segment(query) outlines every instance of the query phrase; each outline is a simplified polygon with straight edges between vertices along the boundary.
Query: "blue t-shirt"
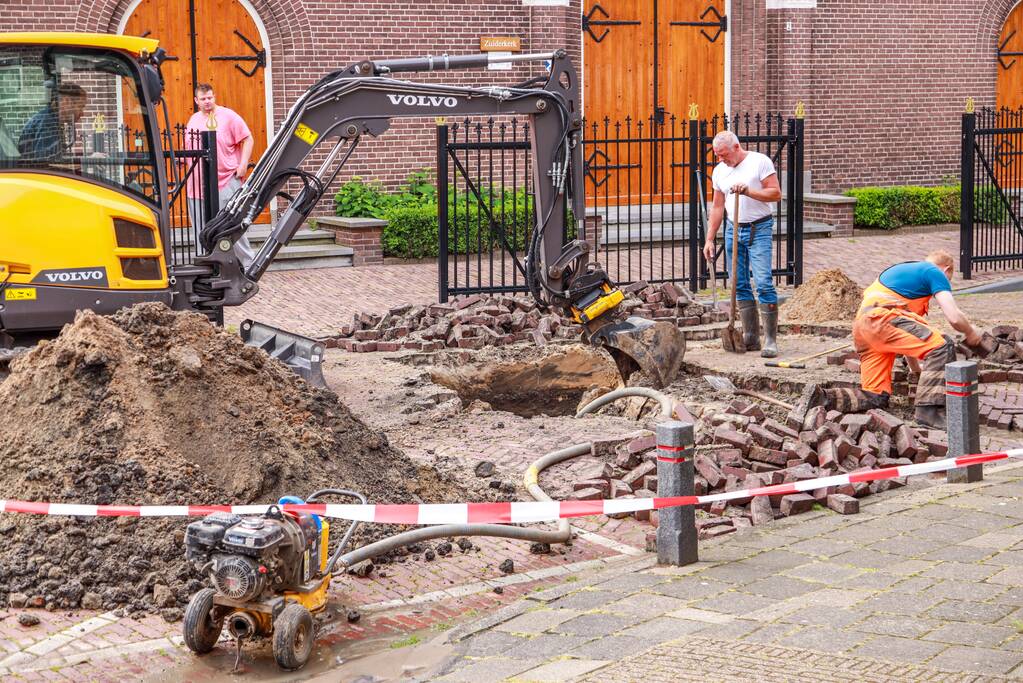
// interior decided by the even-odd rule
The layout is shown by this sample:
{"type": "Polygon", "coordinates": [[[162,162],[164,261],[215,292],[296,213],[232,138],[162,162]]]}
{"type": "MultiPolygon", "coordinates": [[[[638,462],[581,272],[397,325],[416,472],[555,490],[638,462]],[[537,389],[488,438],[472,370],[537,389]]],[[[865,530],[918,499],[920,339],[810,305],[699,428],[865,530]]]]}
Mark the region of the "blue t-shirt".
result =
{"type": "Polygon", "coordinates": [[[63,148],[62,143],[62,132],[57,113],[52,109],[48,107],[31,117],[24,127],[19,142],[19,152],[26,160],[35,161],[53,161],[60,156],[63,148]]]}
{"type": "Polygon", "coordinates": [[[882,285],[908,299],[914,299],[928,297],[942,291],[951,291],[951,286],[949,280],[941,269],[928,261],[918,261],[897,264],[883,271],[878,278],[882,285]]]}

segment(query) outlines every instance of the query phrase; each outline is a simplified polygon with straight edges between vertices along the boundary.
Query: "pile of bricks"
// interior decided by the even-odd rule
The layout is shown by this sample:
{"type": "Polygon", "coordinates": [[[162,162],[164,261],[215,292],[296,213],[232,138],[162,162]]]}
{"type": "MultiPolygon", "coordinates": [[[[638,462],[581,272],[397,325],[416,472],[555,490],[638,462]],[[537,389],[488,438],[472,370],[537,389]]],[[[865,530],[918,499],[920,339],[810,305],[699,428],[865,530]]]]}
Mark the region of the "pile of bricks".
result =
{"type": "MultiPolygon", "coordinates": [[[[697,449],[695,461],[695,495],[755,488],[846,473],[917,463],[947,457],[948,447],[943,433],[914,428],[884,410],[872,410],[864,414],[844,414],[819,407],[790,413],[784,424],[767,416],[758,405],[736,399],[722,409],[704,408],[697,423],[697,449]]],[[[818,504],[842,514],[857,514],[860,497],[905,485],[903,478],[856,483],[790,495],[745,497],[726,502],[701,505],[696,524],[700,538],[710,538],[808,511],[818,504]]],[[[655,440],[648,431],[619,440],[594,442],[593,455],[602,456],[603,463],[574,483],[572,499],[585,499],[656,496],[657,482],[655,440]]],[[[641,520],[649,519],[649,510],[633,514],[641,520]]]]}
{"type": "MultiPolygon", "coordinates": [[[[431,351],[447,348],[477,349],[526,341],[542,346],[556,339],[574,339],[580,336],[583,328],[554,311],[541,312],[532,297],[507,295],[487,296],[477,294],[457,297],[450,302],[421,306],[405,305],[390,309],[386,314],[357,313],[350,324],[343,327],[338,338],[327,341],[327,345],[358,352],[411,350],[431,351]]],[[[630,315],[673,321],[681,327],[720,321],[725,314],[694,301],[690,292],[670,282],[654,285],[639,281],[622,288],[627,297],[620,307],[630,315]]]]}
{"type": "MultiPolygon", "coordinates": [[[[1012,366],[1023,366],[1023,330],[1018,327],[1009,325],[999,325],[992,328],[982,341],[985,354],[982,359],[994,364],[1006,364],[1012,366]]],[[[971,350],[963,345],[959,345],[959,350],[967,360],[973,358],[974,354],[971,350]]],[[[1023,372],[1023,367],[1018,368],[1023,372]]]]}

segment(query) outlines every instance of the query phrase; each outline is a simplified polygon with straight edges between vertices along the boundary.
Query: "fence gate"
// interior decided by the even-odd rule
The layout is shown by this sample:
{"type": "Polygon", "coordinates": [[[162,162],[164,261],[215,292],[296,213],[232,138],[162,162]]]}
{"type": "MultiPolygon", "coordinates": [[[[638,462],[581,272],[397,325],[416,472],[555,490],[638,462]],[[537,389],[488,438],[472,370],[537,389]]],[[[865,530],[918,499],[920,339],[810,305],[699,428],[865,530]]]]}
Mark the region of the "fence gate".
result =
{"type": "Polygon", "coordinates": [[[196,219],[202,226],[219,211],[219,190],[218,186],[216,132],[192,130],[178,124],[173,130],[162,130],[161,135],[168,181],[169,231],[169,244],[165,246],[169,254],[168,267],[190,266],[201,249],[198,243],[198,228],[192,224],[196,219]],[[196,216],[190,215],[188,198],[192,196],[200,199],[196,216]]]}
{"type": "MultiPolygon", "coordinates": [[[[712,150],[713,135],[727,128],[737,133],[746,148],[766,154],[775,162],[784,197],[778,205],[775,229],[774,279],[796,285],[802,284],[803,194],[803,118],[735,114],[703,119],[682,120],[670,115],[661,124],[653,117],[635,124],[632,119],[585,123],[583,149],[586,207],[585,235],[578,236],[594,245],[593,257],[603,265],[610,279],[620,286],[636,281],[681,283],[694,292],[706,287],[710,271],[701,254],[706,229],[701,218],[700,196],[712,201],[709,177],[715,163],[712,150]],[[622,196],[635,198],[623,204],[622,196]]],[[[458,294],[528,291],[523,263],[524,251],[535,222],[528,123],[484,121],[438,126],[439,301],[458,294]]],[[[575,239],[575,220],[566,220],[565,240],[575,239]]],[[[724,262],[716,269],[724,277],[724,262]]]]}
{"type": "Polygon", "coordinates": [[[975,113],[970,104],[962,119],[961,173],[960,270],[964,279],[971,279],[975,270],[1017,269],[1023,266],[1023,227],[1021,223],[1021,194],[1023,190],[1023,109],[984,109],[975,113]]]}

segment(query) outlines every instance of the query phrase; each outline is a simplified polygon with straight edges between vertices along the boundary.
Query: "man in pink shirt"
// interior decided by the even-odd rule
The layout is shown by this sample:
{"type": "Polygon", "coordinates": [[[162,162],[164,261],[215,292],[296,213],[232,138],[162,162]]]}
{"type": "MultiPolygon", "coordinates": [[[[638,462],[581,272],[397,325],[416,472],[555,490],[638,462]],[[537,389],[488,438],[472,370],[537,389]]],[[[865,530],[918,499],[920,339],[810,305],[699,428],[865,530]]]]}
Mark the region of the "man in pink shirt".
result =
{"type": "MultiPolygon", "coordinates": [[[[201,83],[196,86],[194,97],[198,110],[191,117],[186,125],[188,129],[197,131],[210,130],[216,131],[218,170],[219,208],[223,208],[226,203],[241,187],[246,174],[254,143],[250,130],[240,115],[226,107],[217,105],[212,84],[201,83]]],[[[202,226],[201,215],[201,183],[198,172],[193,174],[187,189],[189,212],[195,234],[195,245],[199,250],[198,233],[202,226]]],[[[244,233],[237,242],[244,254],[243,259],[246,265],[252,261],[254,253],[244,233]]],[[[187,136],[186,141],[189,146],[198,144],[198,139],[187,136]]]]}

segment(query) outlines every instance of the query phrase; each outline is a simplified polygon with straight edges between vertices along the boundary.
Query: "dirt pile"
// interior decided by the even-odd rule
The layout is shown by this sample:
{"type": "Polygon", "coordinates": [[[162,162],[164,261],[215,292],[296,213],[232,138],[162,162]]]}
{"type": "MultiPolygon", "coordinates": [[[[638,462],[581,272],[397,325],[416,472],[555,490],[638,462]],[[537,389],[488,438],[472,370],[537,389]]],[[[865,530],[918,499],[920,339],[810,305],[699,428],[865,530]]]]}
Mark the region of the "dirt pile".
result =
{"type": "MultiPolygon", "coordinates": [[[[336,345],[347,350],[359,352],[411,350],[431,351],[447,348],[477,349],[526,341],[542,346],[554,339],[577,339],[582,328],[553,311],[543,313],[531,297],[504,295],[488,297],[477,294],[457,297],[450,302],[422,306],[404,305],[390,309],[387,314],[358,313],[353,316],[353,321],[341,329],[336,345]]],[[[658,320],[670,320],[682,327],[724,320],[727,316],[694,301],[692,293],[670,282],[653,285],[638,281],[622,288],[626,298],[619,307],[625,313],[658,320]]]]}
{"type": "Polygon", "coordinates": [[[806,282],[795,290],[794,295],[781,307],[783,320],[805,322],[822,322],[854,319],[856,313],[861,301],[863,290],[840,269],[835,268],[817,272],[806,282]]]}
{"type": "MultiPolygon", "coordinates": [[[[84,312],[52,342],[45,342],[11,363],[11,374],[0,386],[0,452],[4,466],[0,472],[0,489],[6,499],[99,504],[237,504],[272,501],[284,494],[306,495],[319,488],[340,487],[362,491],[372,502],[454,502],[465,499],[463,492],[441,480],[433,469],[417,465],[354,417],[332,392],[311,387],[261,351],[244,346],[238,337],[212,327],[201,315],[175,313],[158,304],[144,304],[107,318],[84,312]]],[[[125,604],[130,611],[158,607],[176,611],[199,586],[183,562],[183,530],[188,520],[121,518],[66,518],[0,514],[0,604],[18,600],[36,606],[109,608],[125,604]]],[[[363,538],[392,532],[386,527],[362,527],[363,538]]]]}

